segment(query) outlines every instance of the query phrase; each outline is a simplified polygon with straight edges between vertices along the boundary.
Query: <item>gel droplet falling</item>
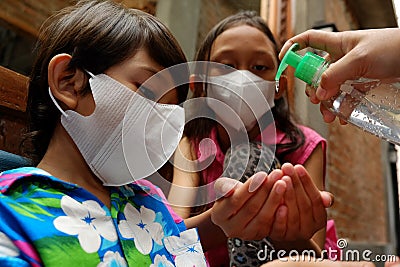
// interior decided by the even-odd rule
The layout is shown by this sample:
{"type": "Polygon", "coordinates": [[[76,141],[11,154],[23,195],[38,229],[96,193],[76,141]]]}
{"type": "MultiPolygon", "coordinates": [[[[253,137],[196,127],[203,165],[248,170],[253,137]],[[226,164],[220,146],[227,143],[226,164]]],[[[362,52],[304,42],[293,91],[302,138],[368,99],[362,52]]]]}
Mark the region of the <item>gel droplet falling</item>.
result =
{"type": "Polygon", "coordinates": [[[275,86],[276,92],[279,92],[279,80],[276,80],[275,82],[275,86]]]}

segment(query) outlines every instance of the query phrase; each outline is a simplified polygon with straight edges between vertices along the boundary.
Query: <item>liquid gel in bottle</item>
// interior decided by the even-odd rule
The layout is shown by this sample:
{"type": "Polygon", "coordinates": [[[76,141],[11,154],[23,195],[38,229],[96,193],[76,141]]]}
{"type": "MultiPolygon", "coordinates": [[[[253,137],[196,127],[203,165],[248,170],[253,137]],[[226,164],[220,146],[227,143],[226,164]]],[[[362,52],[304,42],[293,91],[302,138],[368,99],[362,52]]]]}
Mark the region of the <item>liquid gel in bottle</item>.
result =
{"type": "MultiPolygon", "coordinates": [[[[383,81],[360,78],[359,80],[346,81],[340,88],[340,92],[329,100],[324,101],[321,103],[334,114],[345,121],[358,127],[378,137],[400,146],[400,79],[387,80],[383,81]]],[[[289,65],[295,68],[295,76],[308,84],[315,90],[319,85],[322,73],[328,68],[329,64],[325,59],[313,53],[309,52],[302,56],[294,52],[299,48],[298,44],[294,44],[288,51],[283,58],[276,75],[275,79],[277,84],[282,73],[289,65]]]]}

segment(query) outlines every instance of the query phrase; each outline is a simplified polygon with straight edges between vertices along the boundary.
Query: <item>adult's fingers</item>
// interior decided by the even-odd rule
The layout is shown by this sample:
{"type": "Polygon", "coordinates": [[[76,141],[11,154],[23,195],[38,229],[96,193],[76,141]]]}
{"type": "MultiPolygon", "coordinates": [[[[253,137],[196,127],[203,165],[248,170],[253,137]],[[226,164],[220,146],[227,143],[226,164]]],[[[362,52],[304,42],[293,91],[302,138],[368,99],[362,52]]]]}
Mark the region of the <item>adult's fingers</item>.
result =
{"type": "Polygon", "coordinates": [[[299,49],[303,49],[307,47],[312,47],[318,49],[323,50],[329,53],[331,57],[335,58],[339,58],[345,54],[342,49],[342,45],[340,36],[336,33],[328,32],[320,30],[308,30],[308,31],[301,33],[298,35],[293,37],[286,41],[281,50],[279,54],[279,58],[282,59],[284,55],[291,46],[295,43],[299,43],[299,49]]]}
{"type": "Polygon", "coordinates": [[[320,106],[320,111],[322,115],[325,122],[330,123],[334,121],[336,117],[329,109],[325,107],[323,103],[321,103],[320,106]]]}
{"type": "Polygon", "coordinates": [[[306,94],[309,98],[310,101],[314,104],[319,104],[320,102],[321,101],[317,98],[316,93],[316,89],[313,88],[309,85],[307,85],[306,88],[306,94]]]}
{"type": "Polygon", "coordinates": [[[339,92],[340,86],[348,80],[355,80],[362,77],[366,74],[365,61],[363,64],[362,60],[365,58],[357,52],[360,49],[354,49],[347,54],[342,57],[335,62],[330,64],[329,68],[326,69],[322,75],[321,78],[320,84],[316,91],[316,95],[319,100],[327,100],[334,96],[339,92]]]}
{"type": "Polygon", "coordinates": [[[281,60],[292,44],[297,43],[299,44],[299,49],[311,47],[325,51],[328,53],[328,58],[333,62],[327,70],[322,75],[320,85],[316,91],[316,95],[319,100],[328,100],[340,90],[340,86],[347,80],[355,79],[361,77],[360,75],[365,74],[365,68],[363,64],[357,64],[363,58],[357,55],[359,50],[353,51],[353,44],[348,40],[357,39],[352,34],[344,33],[335,33],[318,30],[309,30],[289,39],[282,48],[279,55],[281,60]],[[347,38],[345,43],[344,38],[347,38]]]}

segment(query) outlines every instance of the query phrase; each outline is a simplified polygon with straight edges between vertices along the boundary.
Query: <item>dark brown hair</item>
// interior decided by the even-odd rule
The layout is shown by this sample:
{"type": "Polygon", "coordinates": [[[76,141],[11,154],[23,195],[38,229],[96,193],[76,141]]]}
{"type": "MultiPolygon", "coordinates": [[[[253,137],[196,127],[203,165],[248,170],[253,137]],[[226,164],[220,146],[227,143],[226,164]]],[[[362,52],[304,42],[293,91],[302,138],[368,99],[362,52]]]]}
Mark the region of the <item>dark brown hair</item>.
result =
{"type": "MultiPolygon", "coordinates": [[[[60,53],[66,53],[72,56],[69,67],[73,69],[87,70],[94,74],[100,74],[112,66],[133,56],[139,48],[148,48],[148,52],[151,58],[165,68],[178,64],[186,62],[186,58],[177,41],[168,29],[155,17],[139,10],[129,9],[112,1],[85,0],[59,11],[45,22],[41,29],[36,48],[37,56],[30,77],[28,111],[29,109],[29,135],[33,148],[29,156],[36,163],[42,158],[47,148],[56,124],[60,117],[60,113],[51,101],[48,92],[48,84],[47,69],[51,58],[60,53]]],[[[183,102],[187,96],[187,85],[178,86],[178,94],[179,102],[183,102]]],[[[88,82],[82,93],[91,92],[88,82]]]]}

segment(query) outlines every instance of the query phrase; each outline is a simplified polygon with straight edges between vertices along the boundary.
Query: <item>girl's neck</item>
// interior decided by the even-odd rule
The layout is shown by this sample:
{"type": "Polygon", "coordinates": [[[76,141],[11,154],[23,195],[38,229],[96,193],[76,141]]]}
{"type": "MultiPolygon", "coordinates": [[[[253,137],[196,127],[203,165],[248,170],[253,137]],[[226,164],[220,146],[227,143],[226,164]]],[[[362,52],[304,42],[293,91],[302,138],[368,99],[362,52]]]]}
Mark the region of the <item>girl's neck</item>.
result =
{"type": "MultiPolygon", "coordinates": [[[[217,124],[217,136],[220,147],[224,154],[225,154],[228,149],[230,148],[231,144],[231,140],[229,135],[225,128],[219,124],[217,124]]],[[[255,140],[260,133],[261,132],[259,127],[257,123],[251,130],[247,132],[247,133],[249,140],[250,141],[251,141],[255,140]]]]}

